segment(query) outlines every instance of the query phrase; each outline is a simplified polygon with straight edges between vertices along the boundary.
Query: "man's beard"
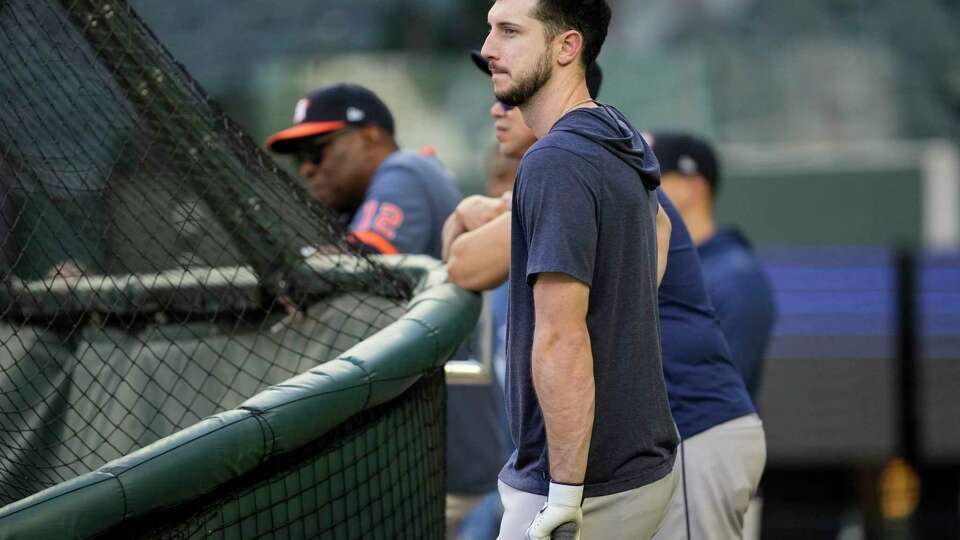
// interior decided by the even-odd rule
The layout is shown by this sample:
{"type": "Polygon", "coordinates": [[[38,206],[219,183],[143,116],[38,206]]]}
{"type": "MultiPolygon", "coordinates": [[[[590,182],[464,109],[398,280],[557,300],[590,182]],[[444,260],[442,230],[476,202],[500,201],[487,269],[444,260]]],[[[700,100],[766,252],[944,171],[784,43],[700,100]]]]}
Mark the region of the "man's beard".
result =
{"type": "Polygon", "coordinates": [[[517,81],[513,87],[499,93],[494,93],[498,101],[506,105],[516,107],[524,104],[542,89],[551,78],[553,74],[553,65],[550,58],[549,51],[545,51],[538,59],[533,71],[529,76],[517,81]]]}

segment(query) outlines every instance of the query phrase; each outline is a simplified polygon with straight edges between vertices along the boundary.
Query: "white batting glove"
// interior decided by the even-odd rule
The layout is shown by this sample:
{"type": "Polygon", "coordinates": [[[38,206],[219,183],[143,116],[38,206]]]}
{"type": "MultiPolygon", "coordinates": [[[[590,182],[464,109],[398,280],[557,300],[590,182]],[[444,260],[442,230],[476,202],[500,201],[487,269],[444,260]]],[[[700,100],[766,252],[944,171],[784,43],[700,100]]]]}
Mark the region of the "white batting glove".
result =
{"type": "Polygon", "coordinates": [[[583,485],[568,485],[551,482],[549,486],[549,492],[548,499],[526,531],[525,540],[579,540],[583,514],[581,506],[583,497],[583,485]]]}

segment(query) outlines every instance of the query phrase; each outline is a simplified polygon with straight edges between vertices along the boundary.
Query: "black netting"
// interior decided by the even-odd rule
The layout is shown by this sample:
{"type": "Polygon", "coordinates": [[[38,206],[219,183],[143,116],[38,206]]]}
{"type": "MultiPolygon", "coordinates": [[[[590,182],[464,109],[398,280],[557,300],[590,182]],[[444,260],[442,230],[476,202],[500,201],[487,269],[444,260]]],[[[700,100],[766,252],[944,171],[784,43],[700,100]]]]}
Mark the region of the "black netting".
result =
{"type": "Polygon", "coordinates": [[[401,539],[442,539],[444,530],[445,454],[445,390],[443,374],[439,372],[422,380],[400,398],[388,404],[360,414],[318,441],[299,451],[272,459],[254,473],[238,480],[186,509],[179,509],[128,525],[109,534],[111,538],[193,539],[200,538],[232,539],[269,537],[274,538],[401,539]]]}
{"type": "Polygon", "coordinates": [[[215,413],[235,406],[258,391],[337,355],[396,319],[411,289],[401,275],[361,256],[345,243],[340,217],[310,201],[303,187],[285,174],[207,98],[124,2],[92,0],[0,0],[0,349],[0,506],[91,470],[215,413]]]}

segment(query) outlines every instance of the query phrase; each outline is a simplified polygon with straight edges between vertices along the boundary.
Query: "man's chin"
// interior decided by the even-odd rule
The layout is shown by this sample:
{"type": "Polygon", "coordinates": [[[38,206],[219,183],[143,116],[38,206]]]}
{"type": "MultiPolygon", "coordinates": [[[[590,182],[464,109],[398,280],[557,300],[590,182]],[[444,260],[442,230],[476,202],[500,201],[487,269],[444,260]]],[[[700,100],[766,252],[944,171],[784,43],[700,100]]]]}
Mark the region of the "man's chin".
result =
{"type": "Polygon", "coordinates": [[[508,141],[506,142],[501,142],[499,146],[500,154],[508,158],[515,159],[520,159],[524,156],[520,149],[519,145],[512,141],[508,141]]]}
{"type": "Polygon", "coordinates": [[[525,104],[525,101],[520,101],[516,99],[515,94],[507,93],[495,94],[496,99],[502,104],[511,107],[520,107],[525,104]]]}
{"type": "Polygon", "coordinates": [[[498,86],[494,84],[494,92],[495,98],[501,103],[513,107],[517,107],[523,104],[516,101],[516,88],[506,85],[498,86]]]}

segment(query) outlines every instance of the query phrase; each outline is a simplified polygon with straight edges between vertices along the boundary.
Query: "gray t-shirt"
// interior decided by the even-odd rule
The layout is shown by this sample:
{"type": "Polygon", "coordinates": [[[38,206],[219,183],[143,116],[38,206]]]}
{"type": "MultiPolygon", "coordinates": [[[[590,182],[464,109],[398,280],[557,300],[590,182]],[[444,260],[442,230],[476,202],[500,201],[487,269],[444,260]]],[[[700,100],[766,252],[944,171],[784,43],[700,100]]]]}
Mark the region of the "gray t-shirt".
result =
{"type": "Polygon", "coordinates": [[[659,168],[651,150],[617,110],[604,105],[596,109],[578,109],[564,116],[523,158],[514,192],[507,347],[507,406],[512,438],[518,448],[501,471],[501,481],[521,491],[547,495],[550,475],[544,421],[531,376],[531,354],[535,322],[533,287],[539,273],[564,273],[590,286],[587,322],[592,347],[596,393],[595,417],[585,481],[586,498],[627,491],[659,480],[671,471],[678,439],[669,408],[661,365],[657,308],[655,213],[658,204],[653,190],[659,183],[659,168]]]}
{"type": "Polygon", "coordinates": [[[442,243],[441,237],[443,225],[462,198],[452,177],[437,159],[411,151],[397,151],[387,157],[377,169],[367,190],[364,202],[351,220],[350,229],[354,239],[380,254],[425,254],[440,259],[442,243]]]}

